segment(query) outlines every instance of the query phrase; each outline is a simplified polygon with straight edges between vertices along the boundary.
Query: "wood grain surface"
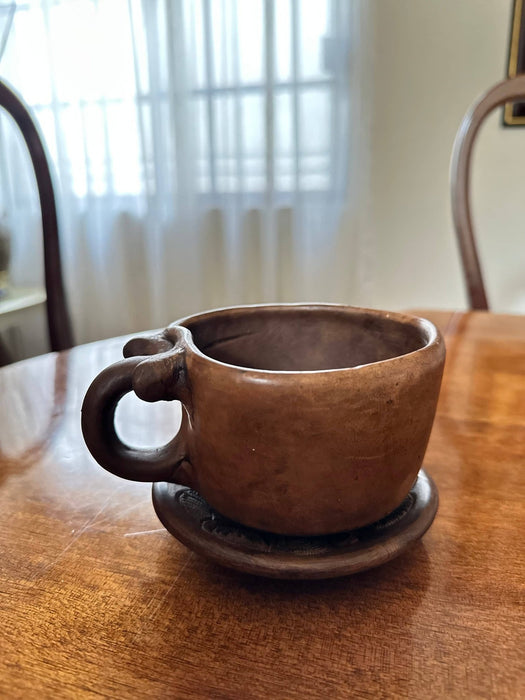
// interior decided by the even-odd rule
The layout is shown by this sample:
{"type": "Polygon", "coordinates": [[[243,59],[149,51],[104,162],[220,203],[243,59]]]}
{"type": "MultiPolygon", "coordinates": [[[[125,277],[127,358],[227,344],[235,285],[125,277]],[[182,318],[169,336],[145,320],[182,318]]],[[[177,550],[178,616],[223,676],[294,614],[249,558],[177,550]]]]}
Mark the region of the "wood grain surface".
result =
{"type": "MultiPolygon", "coordinates": [[[[103,471],[90,457],[81,439],[79,413],[84,392],[95,374],[119,357],[123,339],[105,341],[26,361],[0,370],[0,698],[403,698],[519,698],[525,696],[524,594],[525,550],[525,318],[477,313],[422,313],[440,323],[449,352],[438,413],[424,465],[439,486],[440,508],[435,522],[422,541],[398,559],[371,571],[332,581],[291,582],[259,579],[222,569],[189,552],[162,528],[151,506],[150,485],[125,482],[103,471]]],[[[174,432],[179,416],[176,404],[147,405],[126,397],[117,419],[123,436],[137,445],[160,444],[174,432]]]]}

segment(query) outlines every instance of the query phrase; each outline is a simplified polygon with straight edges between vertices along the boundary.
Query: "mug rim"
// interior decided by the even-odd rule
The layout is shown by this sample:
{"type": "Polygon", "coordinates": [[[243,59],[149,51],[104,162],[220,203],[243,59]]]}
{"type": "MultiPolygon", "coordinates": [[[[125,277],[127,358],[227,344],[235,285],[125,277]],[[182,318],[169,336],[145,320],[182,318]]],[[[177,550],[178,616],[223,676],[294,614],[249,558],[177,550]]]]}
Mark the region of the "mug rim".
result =
{"type": "Polygon", "coordinates": [[[442,343],[442,336],[438,328],[430,320],[414,315],[397,311],[391,311],[333,303],[309,302],[295,302],[291,303],[264,303],[228,306],[208,310],[186,316],[168,325],[165,332],[169,334],[170,330],[183,330],[185,342],[191,352],[207,362],[246,373],[255,373],[259,375],[286,376],[324,375],[335,373],[354,372],[367,368],[379,367],[389,363],[403,361],[417,355],[426,354],[435,347],[442,343]],[[388,358],[354,366],[314,370],[275,370],[231,364],[216,359],[203,352],[195,343],[192,331],[185,325],[193,321],[201,320],[230,312],[239,312],[258,309],[267,311],[284,309],[285,308],[301,308],[307,310],[334,310],[358,312],[376,317],[394,320],[402,325],[416,327],[422,334],[425,344],[415,350],[388,358]]]}

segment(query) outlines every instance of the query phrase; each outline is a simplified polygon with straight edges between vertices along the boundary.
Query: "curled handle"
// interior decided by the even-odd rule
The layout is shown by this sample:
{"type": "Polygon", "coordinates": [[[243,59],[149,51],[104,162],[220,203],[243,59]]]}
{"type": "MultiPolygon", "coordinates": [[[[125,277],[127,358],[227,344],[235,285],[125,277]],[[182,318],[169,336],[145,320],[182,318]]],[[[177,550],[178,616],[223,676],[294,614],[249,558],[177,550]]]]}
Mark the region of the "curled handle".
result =
{"type": "Polygon", "coordinates": [[[171,441],[159,448],[144,449],[131,447],[122,441],[117,434],[114,422],[116,407],[123,396],[133,390],[140,398],[149,402],[178,399],[187,404],[189,400],[186,379],[184,329],[171,328],[171,338],[166,335],[134,339],[125,346],[123,354],[127,357],[103,370],[91,384],[85,396],[82,408],[82,431],[86,445],[97,462],[105,469],[122,478],[138,481],[176,481],[181,484],[192,485],[188,470],[189,464],[184,443],[183,426],[171,441]]]}

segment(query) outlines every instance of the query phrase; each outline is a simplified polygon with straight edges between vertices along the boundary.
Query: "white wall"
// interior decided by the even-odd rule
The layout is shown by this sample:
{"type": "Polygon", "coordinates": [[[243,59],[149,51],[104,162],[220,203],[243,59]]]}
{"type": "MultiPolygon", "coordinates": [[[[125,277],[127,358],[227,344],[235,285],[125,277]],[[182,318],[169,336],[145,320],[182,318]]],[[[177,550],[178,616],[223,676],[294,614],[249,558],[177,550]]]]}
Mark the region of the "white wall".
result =
{"type": "MultiPolygon", "coordinates": [[[[369,260],[364,273],[365,281],[356,291],[352,302],[388,308],[428,307],[459,308],[466,306],[462,275],[451,221],[449,191],[449,162],[454,137],[464,112],[475,97],[505,76],[512,2],[508,0],[377,0],[369,1],[373,64],[370,68],[372,88],[370,199],[362,239],[367,238],[369,260]]],[[[491,306],[497,310],[525,311],[525,199],[524,195],[525,128],[502,129],[500,111],[490,118],[479,135],[473,166],[473,213],[491,306]]]]}

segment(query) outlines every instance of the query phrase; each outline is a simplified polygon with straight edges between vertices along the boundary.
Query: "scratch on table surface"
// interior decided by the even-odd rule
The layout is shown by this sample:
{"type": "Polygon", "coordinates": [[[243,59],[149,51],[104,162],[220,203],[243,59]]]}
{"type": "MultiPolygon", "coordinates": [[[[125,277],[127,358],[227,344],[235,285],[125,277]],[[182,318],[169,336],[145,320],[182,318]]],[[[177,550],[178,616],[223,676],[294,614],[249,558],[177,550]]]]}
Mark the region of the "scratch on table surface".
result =
{"type": "Polygon", "coordinates": [[[123,537],[131,537],[143,535],[148,534],[152,534],[162,532],[166,532],[165,528],[156,528],[158,529],[153,529],[141,531],[125,533],[123,537]]]}
{"type": "Polygon", "coordinates": [[[184,563],[170,585],[167,590],[161,598],[151,614],[150,613],[149,619],[153,619],[170,593],[176,585],[179,579],[193,557],[193,552],[189,552],[187,557],[184,563]]]}
{"type": "Polygon", "coordinates": [[[86,531],[93,527],[95,523],[107,507],[110,502],[114,499],[114,491],[112,494],[108,496],[102,505],[95,514],[88,519],[75,533],[69,542],[55,558],[50,562],[44,565],[35,572],[34,579],[37,579],[44,574],[50,571],[63,557],[66,553],[79,539],[86,531]]]}
{"type": "MultiPolygon", "coordinates": [[[[124,508],[120,508],[118,511],[113,514],[112,513],[111,522],[119,521],[123,519],[123,515],[127,515],[132,511],[144,506],[144,501],[138,501],[124,508]]],[[[99,524],[108,522],[108,518],[104,518],[103,520],[99,521],[99,524]]]]}
{"type": "MultiPolygon", "coordinates": [[[[188,555],[177,574],[165,592],[158,601],[156,605],[153,607],[154,599],[146,606],[146,612],[148,608],[153,608],[149,615],[147,617],[147,621],[152,621],[161,609],[165,601],[175,587],[178,581],[194,556],[194,552],[188,552],[188,555]]],[[[140,636],[143,631],[145,624],[142,624],[137,632],[133,637],[133,641],[136,641],[140,636]]]]}

